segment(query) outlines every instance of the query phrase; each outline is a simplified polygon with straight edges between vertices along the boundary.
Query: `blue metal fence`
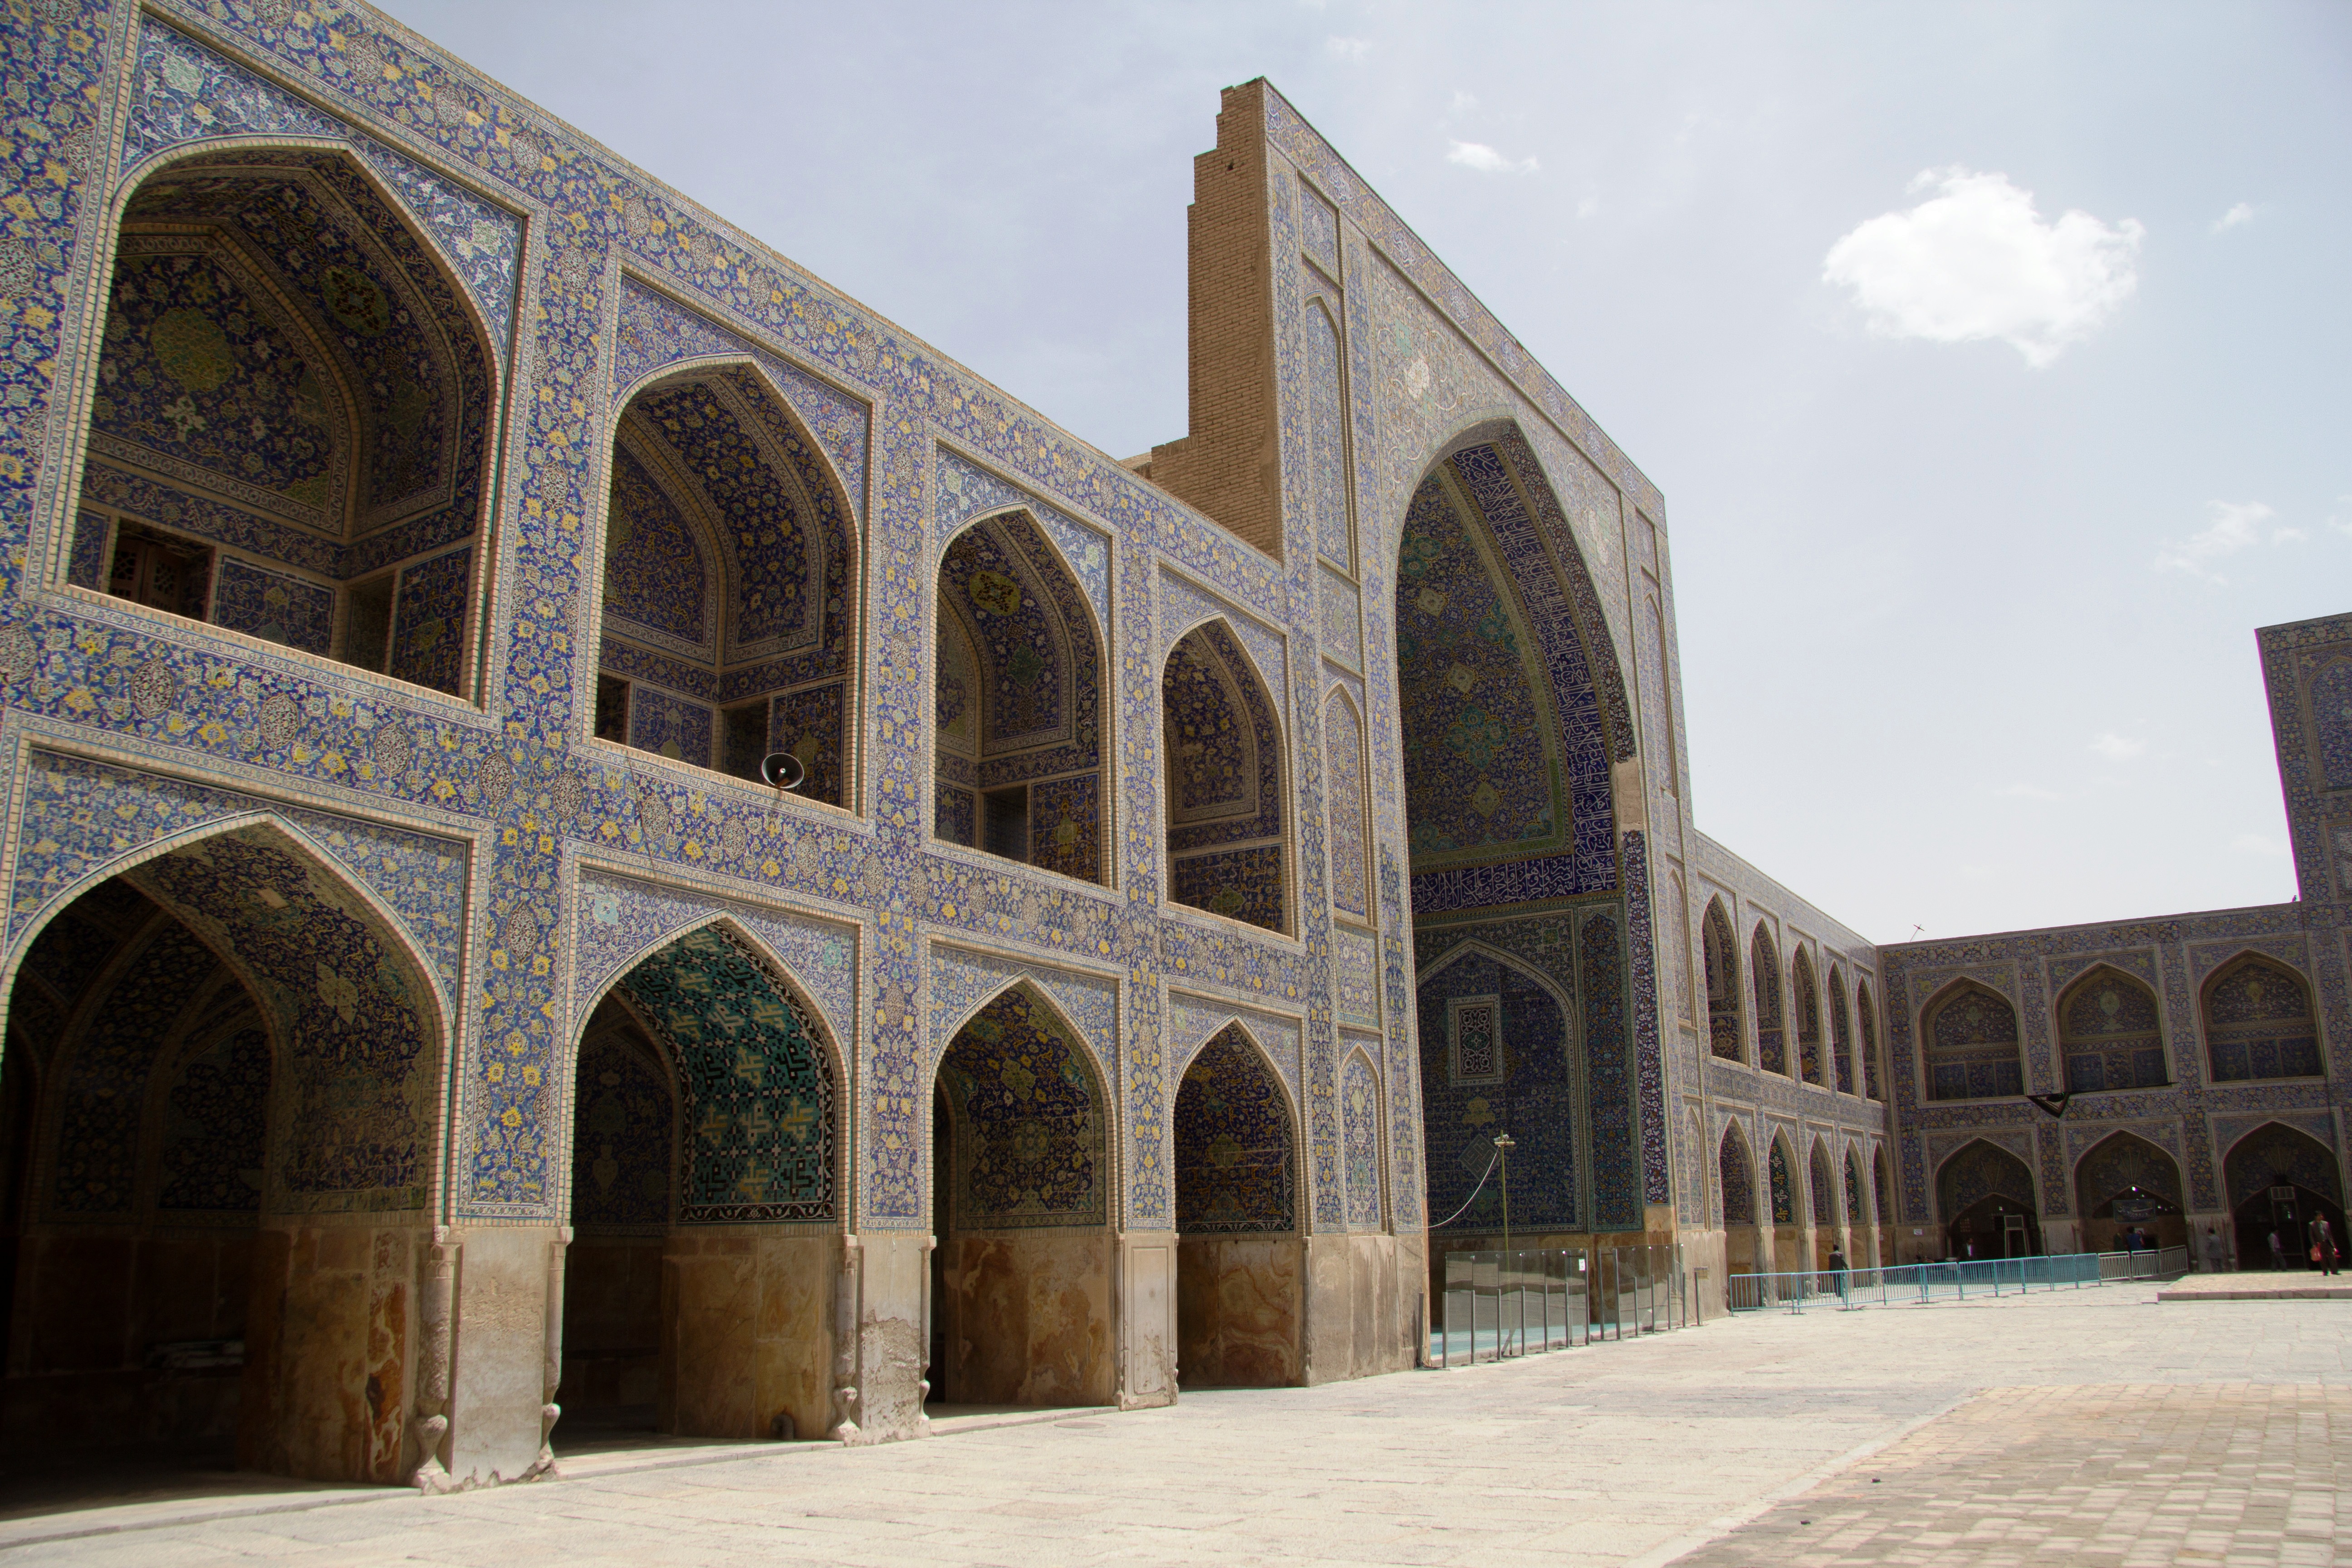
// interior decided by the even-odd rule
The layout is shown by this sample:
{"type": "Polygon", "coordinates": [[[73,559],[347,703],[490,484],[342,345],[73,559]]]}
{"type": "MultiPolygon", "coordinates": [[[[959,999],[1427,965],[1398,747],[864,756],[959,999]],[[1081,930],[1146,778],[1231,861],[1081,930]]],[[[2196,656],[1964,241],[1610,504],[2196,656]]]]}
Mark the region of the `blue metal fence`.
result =
{"type": "Polygon", "coordinates": [[[1733,1313],[1777,1309],[1801,1312],[1809,1305],[1851,1309],[2020,1293],[2035,1289],[2080,1289],[2118,1280],[2174,1279],[2189,1271],[2189,1254],[2184,1247],[2154,1251],[2093,1253],[1919,1264],[1872,1268],[1729,1275],[1727,1280],[1727,1303],[1733,1313]]]}

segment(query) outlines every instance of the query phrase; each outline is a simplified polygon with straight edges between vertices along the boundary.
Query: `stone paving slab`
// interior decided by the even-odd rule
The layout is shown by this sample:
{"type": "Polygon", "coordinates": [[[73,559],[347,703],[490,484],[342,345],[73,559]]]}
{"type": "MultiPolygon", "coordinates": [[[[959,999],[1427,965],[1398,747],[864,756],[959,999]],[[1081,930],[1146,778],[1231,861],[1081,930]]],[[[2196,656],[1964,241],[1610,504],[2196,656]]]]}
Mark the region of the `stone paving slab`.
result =
{"type": "MultiPolygon", "coordinates": [[[[5,1563],[151,1564],[479,1564],[510,1568],[812,1562],[954,1568],[1088,1568],[1098,1563],[1617,1564],[1662,1562],[1758,1520],[1981,1393],[2082,1383],[2086,1368],[2164,1388],[2352,1385],[2352,1340],[2334,1302],[2274,1300],[2228,1309],[2224,1333],[2211,1312],[2158,1310],[2151,1283],[1924,1305],[1746,1316],[1681,1332],[1450,1372],[1407,1373],[1307,1389],[1192,1393],[1169,1410],[1062,1416],[936,1440],[847,1450],[821,1443],[429,1500],[396,1493],[362,1504],[41,1540],[39,1532],[104,1527],[108,1510],[0,1525],[5,1563]]],[[[2254,1467],[2183,1481],[2217,1494],[2278,1490],[2294,1521],[2312,1517],[2291,1467],[2256,1444],[2254,1467]]],[[[1965,1495],[1965,1473],[1943,1489],[1965,1495]]]]}
{"type": "Polygon", "coordinates": [[[2352,1276],[2298,1271],[2274,1272],[2263,1271],[2189,1276],[2170,1283],[2157,1295],[2158,1302],[2220,1300],[2352,1300],[2352,1276]]]}
{"type": "Polygon", "coordinates": [[[1985,1394],[1712,1544],[1675,1560],[1678,1568],[1831,1568],[1928,1563],[1955,1568],[2068,1562],[2117,1568],[2190,1563],[2320,1565],[2352,1562],[2352,1388],[2310,1384],[2135,1384],[2010,1388],[1985,1394]]]}

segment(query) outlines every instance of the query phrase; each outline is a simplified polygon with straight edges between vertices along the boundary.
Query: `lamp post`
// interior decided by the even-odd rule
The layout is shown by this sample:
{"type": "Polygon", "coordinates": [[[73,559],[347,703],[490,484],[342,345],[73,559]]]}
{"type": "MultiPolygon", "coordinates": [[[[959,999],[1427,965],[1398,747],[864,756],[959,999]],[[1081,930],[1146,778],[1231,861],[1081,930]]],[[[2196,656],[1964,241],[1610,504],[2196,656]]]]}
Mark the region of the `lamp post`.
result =
{"type": "Polygon", "coordinates": [[[1507,1255],[1509,1250],[1509,1224],[1507,1162],[1509,1151],[1516,1145],[1514,1140],[1506,1132],[1496,1137],[1495,1144],[1500,1162],[1502,1205],[1502,1234],[1503,1250],[1507,1255]]]}

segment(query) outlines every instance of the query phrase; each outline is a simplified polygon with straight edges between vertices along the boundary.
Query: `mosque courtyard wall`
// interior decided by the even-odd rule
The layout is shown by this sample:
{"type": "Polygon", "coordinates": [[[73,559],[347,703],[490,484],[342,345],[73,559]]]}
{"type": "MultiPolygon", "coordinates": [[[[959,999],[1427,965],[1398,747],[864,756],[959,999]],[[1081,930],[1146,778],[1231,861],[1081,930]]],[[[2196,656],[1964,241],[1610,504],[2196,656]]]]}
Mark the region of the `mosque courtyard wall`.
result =
{"type": "MultiPolygon", "coordinates": [[[[1520,1245],[1681,1244],[1712,1311],[1727,1270],[1903,1257],[1956,1138],[2023,1162],[2042,1240],[2085,1232],[2050,1184],[2072,1149],[2015,1097],[2055,1071],[2032,1022],[2069,954],[2160,994],[2173,1078],[2072,1110],[2065,1135],[2109,1119],[2180,1163],[2184,1217],[2214,1210],[2225,1121],[2259,1116],[2317,1141],[2302,1175],[2343,1196],[2332,1078],[2253,1075],[2320,1061],[2344,1027],[2343,878],[2314,849],[2302,905],[2127,932],[1879,949],[1698,832],[1692,808],[1664,500],[1584,411],[1266,82],[1227,89],[1192,207],[1189,430],[1117,460],[375,11],[271,0],[34,0],[2,17],[0,658],[7,1008],[0,1092],[6,1442],[225,1442],[258,1469],[444,1489],[542,1475],[583,1429],[872,1442],[921,1436],[939,1405],[1165,1405],[1184,1387],[1318,1383],[1418,1365],[1443,1252],[1499,1240],[1495,1137],[1513,1136],[1512,1237],[1520,1245]],[[2224,1047],[2250,1076],[2208,1091],[2178,1065],[2187,996],[2229,981],[2224,1047]],[[2317,997],[2309,1054],[2273,1015],[2294,975],[2317,997]],[[1976,1020],[1923,1068],[1920,1006],[1976,1020]],[[2004,1003],[2028,1022],[2005,1069],[1986,1020],[2004,1003]],[[1985,1103],[1924,1102],[1938,1068],[1985,1103]]],[[[2075,1054],[2138,1073],[2147,1029],[2118,1024],[2075,1054]]],[[[2325,658],[2284,689],[2343,697],[2325,658]]],[[[1992,1152],[1960,1197],[2006,1193],[1992,1152]]],[[[2290,809],[2322,820],[2347,777],[2290,809]]],[[[2120,1143],[2099,1170],[2157,1169],[2120,1143]]]]}

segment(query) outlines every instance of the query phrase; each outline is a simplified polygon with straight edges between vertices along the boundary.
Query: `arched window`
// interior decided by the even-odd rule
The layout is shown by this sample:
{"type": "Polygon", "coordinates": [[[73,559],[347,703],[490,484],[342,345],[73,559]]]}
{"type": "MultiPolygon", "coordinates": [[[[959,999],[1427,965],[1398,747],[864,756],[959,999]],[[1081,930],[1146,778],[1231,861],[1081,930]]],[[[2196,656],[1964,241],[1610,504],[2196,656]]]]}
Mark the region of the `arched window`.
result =
{"type": "Polygon", "coordinates": [[[1922,1034],[1928,1098],[1937,1100],[2021,1096],[2024,1091],[2016,1012],[2009,1000],[1973,980],[1957,981],[1933,999],[1924,1014],[1922,1034]]]}
{"type": "Polygon", "coordinates": [[[1794,1005],[1800,1072],[1803,1081],[1817,1085],[1824,1084],[1820,1010],[1812,964],[1809,955],[1801,945],[1792,959],[1790,977],[1794,1005]]]}
{"type": "Polygon", "coordinates": [[[2323,1068],[2308,990],[2300,975],[2281,963],[2250,952],[2223,966],[2205,984],[2201,1002],[2212,1079],[2219,1082],[2321,1075],[2323,1068]]]}
{"type": "Polygon", "coordinates": [[[940,838],[1089,881],[1103,881],[1102,655],[1091,605],[1059,554],[1028,514],[1015,511],[984,518],[960,532],[943,552],[939,579],[935,708],[940,739],[935,752],[934,832],[940,838]]]}
{"type": "Polygon", "coordinates": [[[2077,1093],[2161,1087],[2168,1083],[2156,995],[2147,985],[2111,965],[2097,964],[2063,994],[2055,1008],[2067,1089],[2077,1093]]]}
{"type": "Polygon", "coordinates": [[[802,797],[837,805],[847,800],[856,578],[849,510],[816,447],[769,379],[750,365],[692,370],[642,389],[625,406],[615,427],[604,531],[594,732],[602,739],[738,777],[757,780],[764,755],[788,751],[806,770],[802,797]]]}
{"type": "Polygon", "coordinates": [[[1759,1066],[1767,1072],[1784,1074],[1789,1070],[1782,1027],[1782,1008],[1779,963],[1775,947],[1766,927],[1759,921],[1752,935],[1750,963],[1759,1046],[1759,1066]]]}
{"type": "Polygon", "coordinates": [[[1188,632],[1171,651],[1162,675],[1162,721],[1167,774],[1169,899],[1277,931],[1287,930],[1282,737],[1276,709],[1248,654],[1224,622],[1213,619],[1188,632]]]}
{"type": "Polygon", "coordinates": [[[1332,903],[1337,913],[1370,920],[1370,837],[1368,833],[1362,725],[1347,691],[1335,686],[1324,703],[1324,726],[1327,842],[1329,856],[1332,903]]]}
{"type": "Polygon", "coordinates": [[[1710,900],[1702,925],[1703,954],[1707,999],[1710,1051],[1716,1058],[1737,1061],[1744,1058],[1740,1036],[1739,989],[1735,937],[1720,900],[1710,900]]]}
{"type": "Polygon", "coordinates": [[[497,398],[493,353],[467,296],[373,179],[335,152],[289,149],[222,153],[175,163],[149,178],[123,210],[67,576],[72,584],[456,695],[472,683],[476,594],[497,398]]]}
{"type": "Polygon", "coordinates": [[[1877,1042],[1874,1008],[1868,980],[1857,978],[1856,986],[1857,1020],[1862,1048],[1864,1088],[1868,1099],[1883,1101],[1885,1098],[1877,1042]]]}
{"type": "Polygon", "coordinates": [[[1848,1032],[1846,994],[1842,973],[1836,964],[1832,964],[1828,984],[1828,1005],[1832,1056],[1837,1092],[1849,1095],[1854,1092],[1855,1078],[1848,1032]]]}

